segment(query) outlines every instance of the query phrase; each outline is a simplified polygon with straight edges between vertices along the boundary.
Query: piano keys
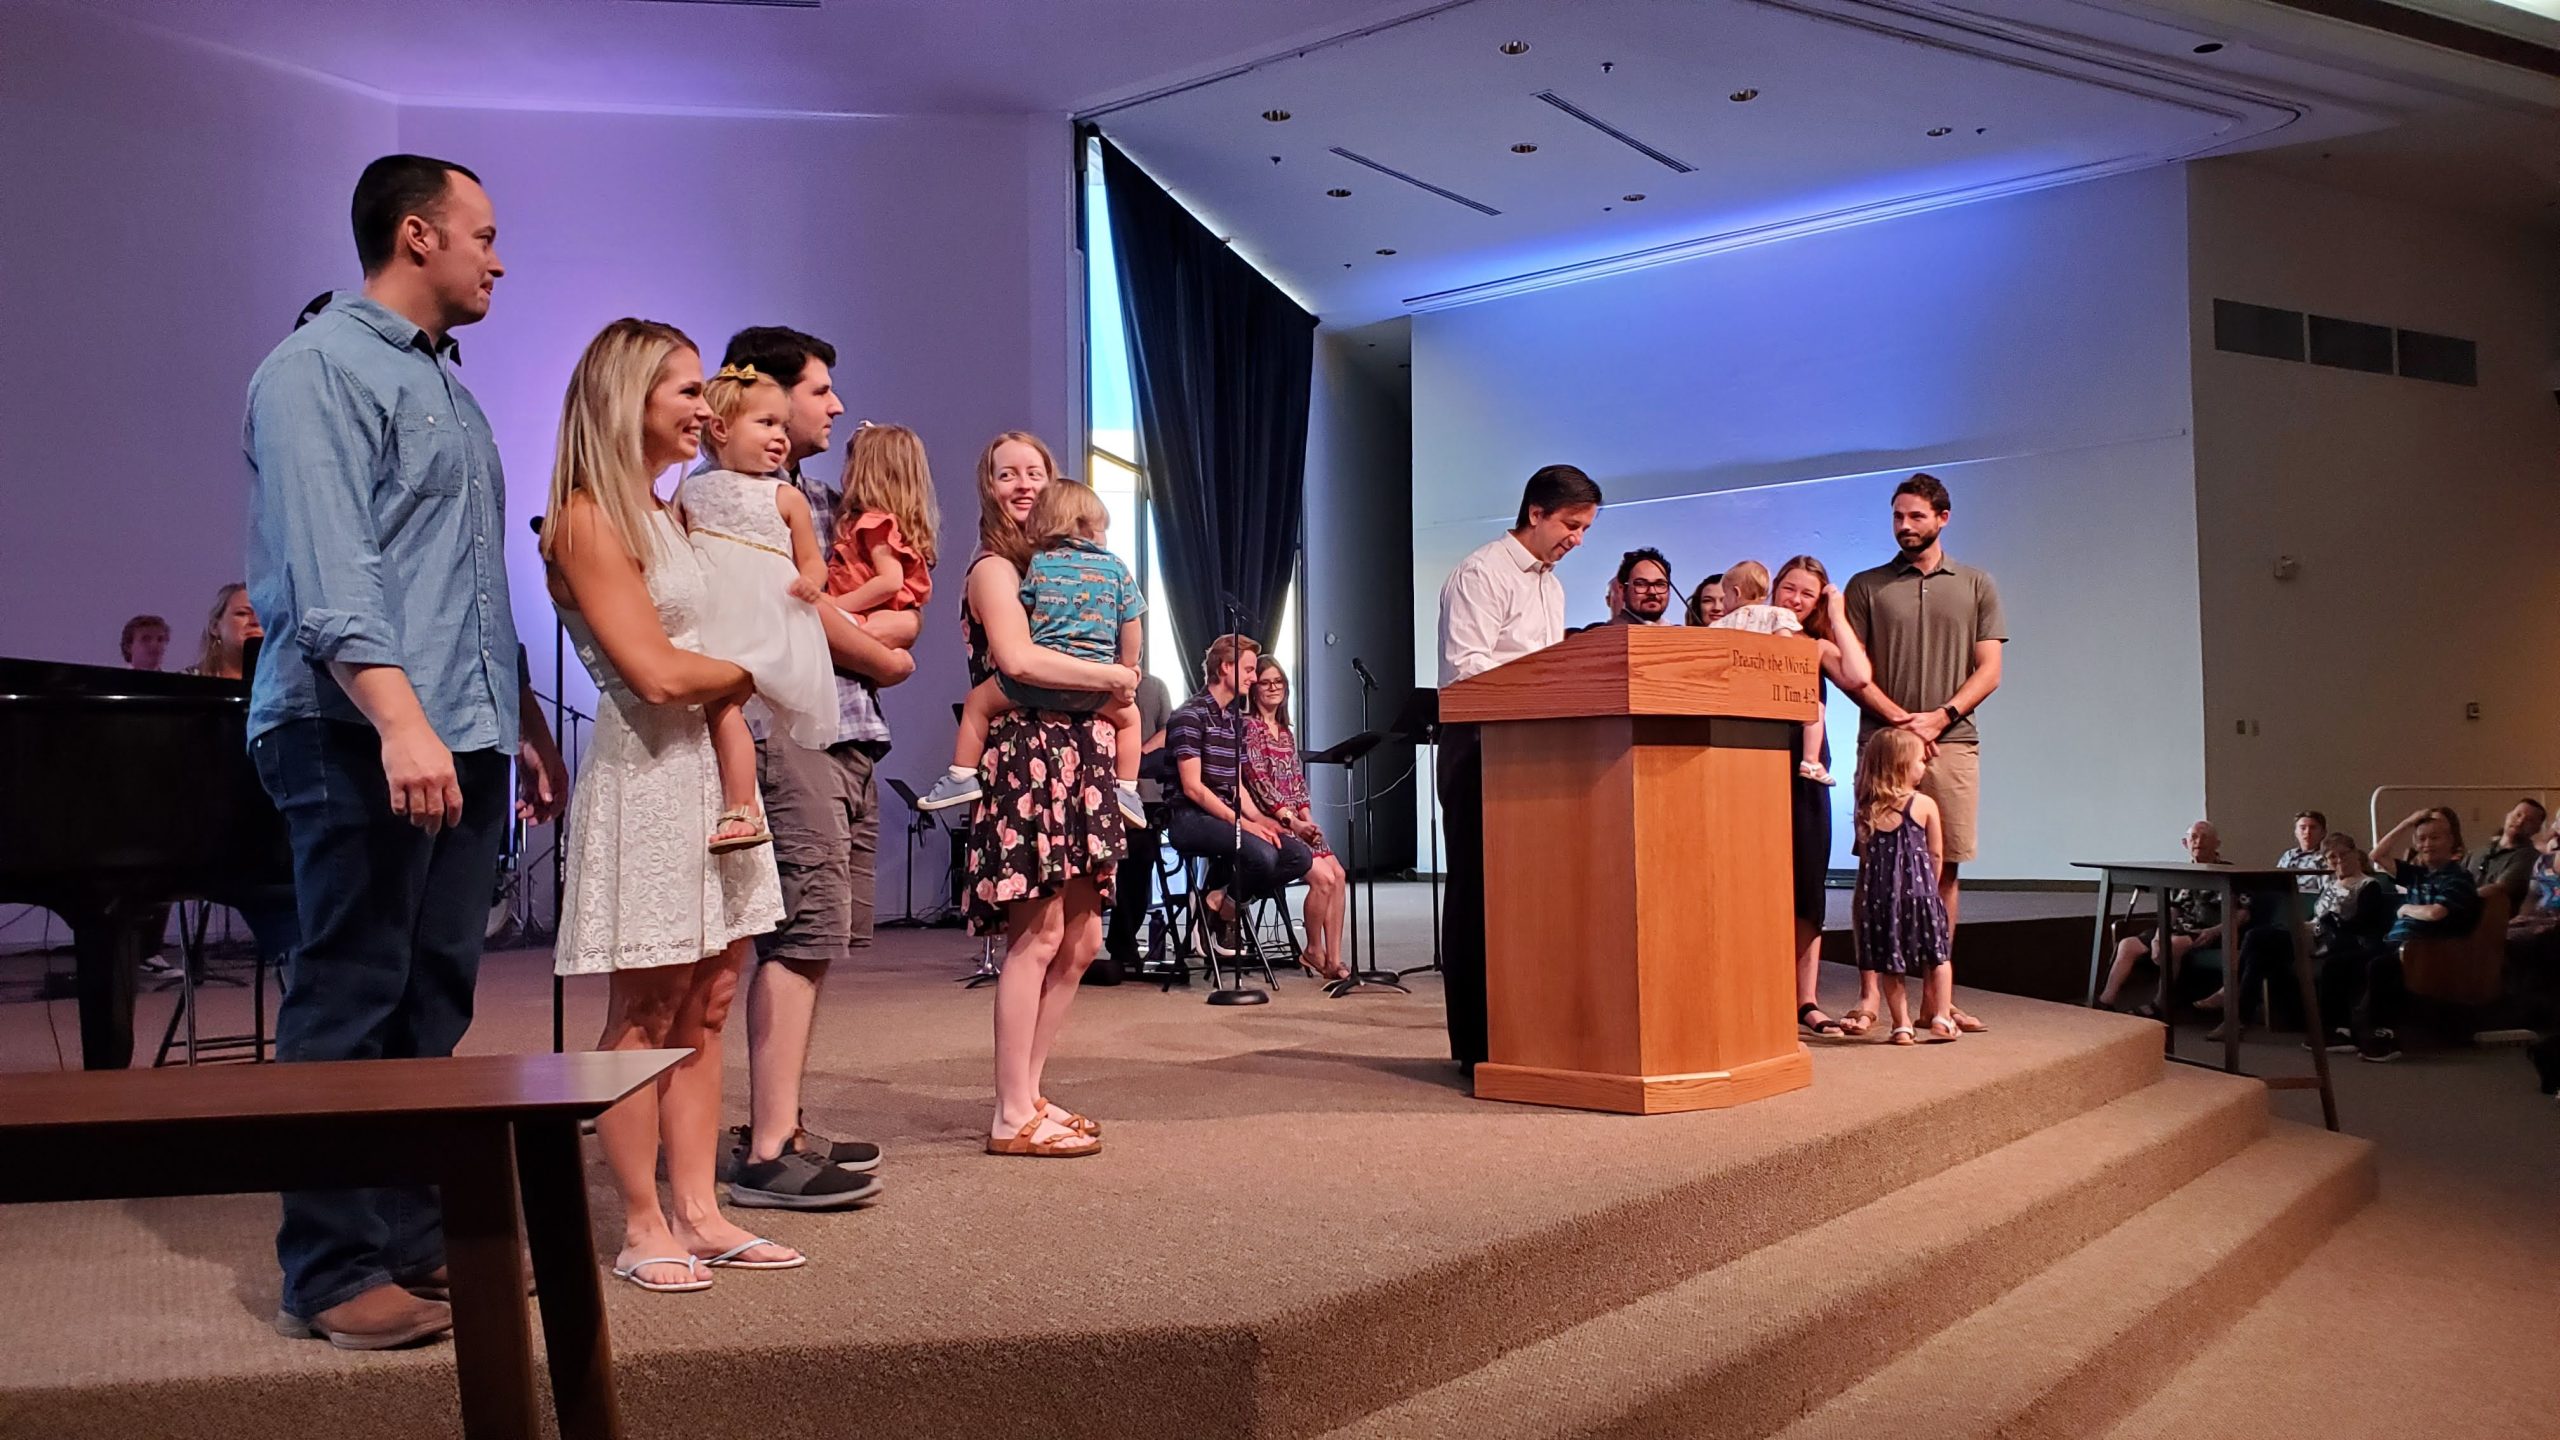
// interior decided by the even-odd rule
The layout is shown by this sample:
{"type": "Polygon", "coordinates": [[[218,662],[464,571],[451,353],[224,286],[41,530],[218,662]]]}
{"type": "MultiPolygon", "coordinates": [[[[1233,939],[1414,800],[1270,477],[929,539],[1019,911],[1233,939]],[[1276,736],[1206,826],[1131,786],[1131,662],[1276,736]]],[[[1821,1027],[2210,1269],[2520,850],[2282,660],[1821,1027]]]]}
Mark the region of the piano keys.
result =
{"type": "Polygon", "coordinates": [[[255,775],[245,742],[248,685],[242,681],[0,657],[0,903],[34,904],[55,912],[72,930],[83,1062],[87,1069],[124,1068],[131,1061],[133,1006],[140,960],[158,944],[164,907],[184,900],[226,900],[262,887],[291,885],[291,863],[284,826],[255,775]]]}

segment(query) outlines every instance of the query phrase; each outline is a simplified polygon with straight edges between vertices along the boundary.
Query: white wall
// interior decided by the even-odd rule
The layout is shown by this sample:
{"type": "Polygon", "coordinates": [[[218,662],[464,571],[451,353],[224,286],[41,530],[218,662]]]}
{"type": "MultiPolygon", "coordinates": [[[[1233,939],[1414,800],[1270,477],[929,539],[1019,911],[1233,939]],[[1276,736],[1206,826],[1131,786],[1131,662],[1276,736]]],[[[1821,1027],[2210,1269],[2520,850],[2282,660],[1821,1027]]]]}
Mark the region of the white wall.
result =
{"type": "MultiPolygon", "coordinates": [[[[1956,496],[1947,551],[1999,579],[2011,629],[2004,687],[1984,711],[1984,801],[1977,877],[2067,878],[2069,859],[2163,851],[2204,799],[2189,407],[2185,190],[2176,171],[2154,171],[1780,243],[1416,318],[1414,338],[1416,673],[1433,671],[1437,586],[1458,557],[1507,526],[1528,473],[1551,461],[1581,465],[1611,500],[1587,546],[1561,567],[1575,623],[1596,619],[1619,552],[1643,544],[1667,551],[1680,586],[1747,556],[1772,565],[1801,550],[1823,557],[1837,581],[1892,554],[1886,517],[1891,487],[1916,467],[1940,475],[1956,496]]],[[[1832,734],[1845,776],[1855,715],[1836,704],[1832,734]]]]}
{"type": "MultiPolygon", "coordinates": [[[[488,320],[462,333],[463,375],[493,419],[510,480],[508,542],[518,624],[547,690],[554,628],[526,521],[543,507],[560,399],[574,356],[602,323],[634,312],[679,323],[712,351],[747,323],[790,323],[836,343],[848,417],[914,425],[937,467],[952,558],[927,619],[917,675],[886,700],[898,747],[883,772],[923,782],[945,762],[965,673],[954,604],[975,526],[974,460],[988,435],[1021,427],[1071,449],[1081,405],[1069,129],[1063,117],[763,119],[402,107],[321,79],[54,6],[10,1],[0,74],[0,382],[25,414],[61,418],[0,497],[0,653],[111,664],[124,617],[156,610],[179,630],[173,665],[219,584],[241,575],[246,490],[238,427],[247,377],[313,293],[357,283],[346,209],[354,177],[373,156],[406,148],[476,168],[494,196],[507,272],[488,320]]],[[[886,805],[879,891],[885,915],[901,904],[903,810],[886,805]]],[[[929,901],[944,861],[938,838],[924,847],[919,901],[929,901]]],[[[572,664],[572,703],[592,695],[572,664]]]]}
{"type": "MultiPolygon", "coordinates": [[[[2206,764],[2212,811],[2240,855],[2280,850],[2296,810],[2314,806],[2369,843],[2367,796],[2382,784],[2560,784],[2560,672],[2538,658],[2535,632],[2560,601],[2560,419],[2550,367],[2560,352],[2560,279],[2553,240],[2482,219],[2310,185],[2238,162],[2215,161],[2190,167],[2193,380],[2206,691],[2206,764]],[[2212,348],[2211,306],[2216,297],[2470,338],[2478,343],[2479,386],[2462,387],[2223,353],[2212,348]],[[2273,564],[2285,554],[2301,562],[2298,579],[2277,582],[2273,564]]],[[[2503,794],[2458,796],[2475,840],[2511,803],[2503,794]]],[[[2404,795],[2385,808],[2385,825],[2420,802],[2404,795]]]]}
{"type": "MultiPolygon", "coordinates": [[[[1385,382],[1355,361],[1349,346],[1367,343],[1322,330],[1317,334],[1306,467],[1304,593],[1305,619],[1298,684],[1306,701],[1305,744],[1324,748],[1363,730],[1362,692],[1349,666],[1356,657],[1381,683],[1366,718],[1370,726],[1387,727],[1407,694],[1414,670],[1410,616],[1412,609],[1411,418],[1408,391],[1385,382]]],[[[1414,793],[1412,746],[1380,750],[1371,761],[1371,785],[1378,798],[1374,858],[1364,833],[1361,862],[1398,870],[1414,863],[1414,806],[1395,797],[1414,793]]],[[[1339,767],[1314,767],[1310,776],[1313,797],[1321,807],[1348,806],[1347,776],[1339,767]]],[[[1348,809],[1328,808],[1323,818],[1336,849],[1347,857],[1348,809]]]]}
{"type": "Polygon", "coordinates": [[[160,613],[172,623],[171,669],[191,662],[216,588],[242,577],[247,482],[239,435],[246,378],[307,301],[353,267],[347,196],[361,165],[394,146],[397,115],[389,102],[64,8],[12,4],[0,53],[0,331],[0,390],[25,425],[15,446],[20,459],[0,499],[0,654],[114,666],[121,623],[136,612],[160,613]]]}

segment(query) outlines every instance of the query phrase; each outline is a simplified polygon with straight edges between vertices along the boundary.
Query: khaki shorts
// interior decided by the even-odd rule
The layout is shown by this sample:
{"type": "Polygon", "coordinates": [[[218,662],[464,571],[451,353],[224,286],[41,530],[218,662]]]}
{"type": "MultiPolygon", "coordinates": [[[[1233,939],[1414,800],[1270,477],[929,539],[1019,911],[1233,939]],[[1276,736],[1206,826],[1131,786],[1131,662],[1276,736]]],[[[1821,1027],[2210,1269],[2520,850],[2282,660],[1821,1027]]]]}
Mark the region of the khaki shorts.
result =
{"type": "Polygon", "coordinates": [[[1978,744],[1970,742],[1942,743],[1919,783],[1919,793],[1929,796],[1940,809],[1944,863],[1951,864],[1972,860],[1976,852],[1976,824],[1978,809],[1979,773],[1978,744]]]}

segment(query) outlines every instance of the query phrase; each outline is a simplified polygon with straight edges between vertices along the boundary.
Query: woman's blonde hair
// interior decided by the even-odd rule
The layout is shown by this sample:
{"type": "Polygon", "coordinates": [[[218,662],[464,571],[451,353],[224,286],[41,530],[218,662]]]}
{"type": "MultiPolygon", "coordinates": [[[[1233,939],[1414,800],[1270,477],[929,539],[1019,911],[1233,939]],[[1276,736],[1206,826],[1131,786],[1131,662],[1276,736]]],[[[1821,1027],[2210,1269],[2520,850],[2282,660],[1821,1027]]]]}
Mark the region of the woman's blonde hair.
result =
{"type": "Polygon", "coordinates": [[[538,552],[549,562],[566,536],[565,516],[572,497],[583,492],[594,502],[606,525],[645,572],[650,568],[656,547],[646,520],[653,503],[645,451],[644,422],[647,399],[670,357],[678,351],[700,352],[687,335],[670,324],[627,317],[610,323],[589,343],[572,372],[565,397],[538,552]]]}
{"type": "Polygon", "coordinates": [[[213,675],[219,662],[225,657],[221,636],[223,619],[234,597],[245,591],[245,582],[229,582],[218,589],[202,635],[197,669],[200,674],[213,675]]]}
{"type": "Polygon", "coordinates": [[[1057,476],[1040,494],[1024,526],[1028,539],[1035,550],[1047,550],[1073,539],[1098,538],[1107,531],[1110,517],[1107,507],[1089,485],[1069,477],[1057,476]]]}
{"type": "Polygon", "coordinates": [[[1910,800],[1925,769],[1926,753],[1920,738],[1906,729],[1888,728],[1876,731],[1861,748],[1855,775],[1855,823],[1861,834],[1874,832],[1880,822],[1896,815],[1910,800]]]}
{"type": "Polygon", "coordinates": [[[1819,639],[1828,639],[1828,612],[1819,599],[1820,590],[1829,584],[1828,570],[1816,557],[1807,554],[1791,557],[1779,567],[1770,582],[1770,590],[1773,597],[1776,585],[1782,582],[1790,572],[1800,569],[1807,571],[1816,581],[1817,600],[1809,614],[1803,618],[1802,629],[1807,636],[1819,639]]]}
{"type": "Polygon", "coordinates": [[[937,563],[938,502],[925,451],[919,437],[908,426],[862,423],[848,442],[842,480],[845,502],[839,507],[836,542],[850,541],[862,513],[874,511],[890,515],[928,570],[937,563]]]}
{"type": "Polygon", "coordinates": [[[1734,587],[1743,605],[1765,603],[1770,593],[1770,573],[1758,561],[1745,559],[1736,563],[1723,572],[1723,580],[1734,587]]]}
{"type": "Polygon", "coordinates": [[[1011,442],[1030,446],[1039,455],[1052,482],[1059,477],[1053,453],[1039,437],[1024,431],[1005,431],[993,438],[982,452],[976,469],[980,501],[979,545],[989,553],[1004,558],[1019,570],[1026,568],[1033,550],[1026,530],[996,498],[994,488],[998,470],[995,459],[998,449],[1011,442]]]}
{"type": "Polygon", "coordinates": [[[772,375],[761,372],[753,365],[739,366],[724,365],[717,373],[706,380],[703,395],[704,405],[725,424],[733,421],[749,398],[761,386],[769,386],[778,394],[785,393],[784,387],[772,375]]]}

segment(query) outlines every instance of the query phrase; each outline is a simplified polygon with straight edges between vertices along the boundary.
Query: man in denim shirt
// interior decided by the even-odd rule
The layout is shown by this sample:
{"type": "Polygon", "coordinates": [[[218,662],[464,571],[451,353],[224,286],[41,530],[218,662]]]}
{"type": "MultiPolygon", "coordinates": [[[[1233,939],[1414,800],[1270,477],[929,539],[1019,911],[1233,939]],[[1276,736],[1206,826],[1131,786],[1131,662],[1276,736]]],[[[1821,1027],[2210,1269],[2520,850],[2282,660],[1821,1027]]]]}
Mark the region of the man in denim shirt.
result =
{"type": "MultiPolygon", "coordinates": [[[[358,180],[351,215],[365,288],[340,295],[275,349],[251,378],[243,439],[252,476],[247,586],[267,636],[253,679],[248,731],[255,768],[289,828],[303,945],[290,968],[277,1020],[277,1059],[300,1061],[448,1056],[469,1025],[484,925],[506,821],[509,752],[518,753],[522,811],[540,821],[556,816],[566,789],[560,758],[522,676],[503,559],[503,481],[485,417],[452,372],[452,328],[483,318],[499,274],[492,204],[469,170],[422,156],[377,159],[358,180]]],[[[285,1278],[277,1328],[357,1350],[410,1344],[450,1329],[439,1204],[428,1186],[285,1194],[277,1247],[285,1278]]]]}

